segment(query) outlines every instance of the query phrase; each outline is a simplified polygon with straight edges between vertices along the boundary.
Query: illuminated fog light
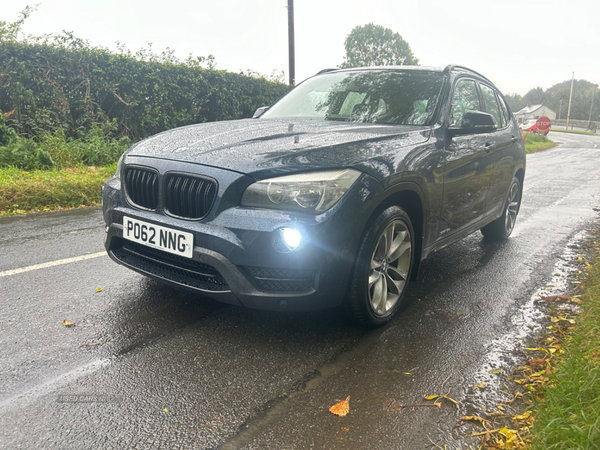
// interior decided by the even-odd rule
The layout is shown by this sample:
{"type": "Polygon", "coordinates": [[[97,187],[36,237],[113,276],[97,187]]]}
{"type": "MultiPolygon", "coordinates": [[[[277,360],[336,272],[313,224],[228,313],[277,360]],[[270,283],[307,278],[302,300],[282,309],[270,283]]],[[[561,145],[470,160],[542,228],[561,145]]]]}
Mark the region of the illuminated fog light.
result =
{"type": "Polygon", "coordinates": [[[285,228],[278,229],[277,237],[274,242],[275,247],[277,250],[285,253],[293,251],[299,246],[302,240],[301,234],[298,230],[291,228],[285,228]]]}

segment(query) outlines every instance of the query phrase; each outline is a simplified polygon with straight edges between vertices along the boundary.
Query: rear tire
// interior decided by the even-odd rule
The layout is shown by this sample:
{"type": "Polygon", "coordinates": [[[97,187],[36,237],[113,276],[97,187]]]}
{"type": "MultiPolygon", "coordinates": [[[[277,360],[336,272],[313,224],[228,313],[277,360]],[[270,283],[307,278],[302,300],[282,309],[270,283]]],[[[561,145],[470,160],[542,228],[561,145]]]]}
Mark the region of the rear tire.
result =
{"type": "Polygon", "coordinates": [[[482,228],[481,231],[485,238],[492,240],[505,240],[510,236],[514,228],[521,201],[521,187],[519,179],[513,176],[508,192],[503,214],[499,218],[482,228]]]}
{"type": "Polygon", "coordinates": [[[349,287],[349,293],[346,305],[352,319],[364,326],[371,327],[381,326],[390,321],[400,306],[402,302],[414,263],[414,231],[408,214],[401,208],[397,206],[390,206],[379,214],[370,225],[362,239],[349,287]]]}

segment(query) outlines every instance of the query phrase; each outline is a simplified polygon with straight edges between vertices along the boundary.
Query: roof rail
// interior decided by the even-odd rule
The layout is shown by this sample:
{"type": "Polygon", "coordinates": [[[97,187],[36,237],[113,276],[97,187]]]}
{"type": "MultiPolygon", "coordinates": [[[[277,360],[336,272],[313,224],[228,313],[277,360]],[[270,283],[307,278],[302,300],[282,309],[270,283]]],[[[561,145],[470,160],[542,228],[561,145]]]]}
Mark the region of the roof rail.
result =
{"type": "Polygon", "coordinates": [[[330,72],[332,71],[339,70],[339,68],[327,68],[325,69],[324,69],[316,73],[318,74],[315,75],[318,75],[324,73],[330,72]]]}
{"type": "Polygon", "coordinates": [[[473,70],[467,67],[459,65],[453,64],[449,64],[449,65],[445,67],[443,71],[444,73],[448,73],[453,70],[458,69],[464,70],[475,74],[479,76],[487,81],[491,84],[495,86],[493,82],[486,77],[480,73],[473,70]]]}

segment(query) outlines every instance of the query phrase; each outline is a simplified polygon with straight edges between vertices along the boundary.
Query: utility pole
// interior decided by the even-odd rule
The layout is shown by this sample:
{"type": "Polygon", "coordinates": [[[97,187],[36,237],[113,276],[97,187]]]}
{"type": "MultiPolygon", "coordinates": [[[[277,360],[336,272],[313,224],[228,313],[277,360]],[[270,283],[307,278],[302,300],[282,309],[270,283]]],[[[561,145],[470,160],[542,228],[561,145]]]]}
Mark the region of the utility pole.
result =
{"type": "Polygon", "coordinates": [[[594,100],[595,88],[595,84],[593,87],[593,91],[591,104],[589,118],[588,124],[588,128],[592,127],[591,126],[591,121],[593,106],[594,100]]]}
{"type": "Polygon", "coordinates": [[[562,107],[562,101],[563,101],[561,98],[560,102],[559,111],[558,119],[560,122],[562,107]]]}
{"type": "Polygon", "coordinates": [[[566,129],[568,129],[569,123],[570,113],[571,107],[572,93],[573,89],[574,71],[572,74],[572,80],[571,84],[569,101],[567,117],[566,125],[566,129]]]}
{"type": "Polygon", "coordinates": [[[293,0],[288,0],[288,29],[289,51],[289,83],[292,87],[295,83],[295,53],[294,30],[294,19],[293,0]]]}

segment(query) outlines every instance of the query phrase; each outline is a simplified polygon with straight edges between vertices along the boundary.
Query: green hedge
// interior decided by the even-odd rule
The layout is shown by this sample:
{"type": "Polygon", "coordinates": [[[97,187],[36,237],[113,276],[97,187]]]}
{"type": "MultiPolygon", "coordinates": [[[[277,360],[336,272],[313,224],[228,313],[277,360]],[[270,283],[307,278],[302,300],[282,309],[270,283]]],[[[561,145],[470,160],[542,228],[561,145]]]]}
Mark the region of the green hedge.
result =
{"type": "MultiPolygon", "coordinates": [[[[196,123],[251,117],[256,108],[271,104],[288,90],[288,86],[259,78],[202,67],[205,58],[189,59],[183,62],[169,54],[163,59],[152,57],[146,60],[128,52],[114,53],[102,48],[95,48],[80,40],[73,39],[60,43],[0,42],[0,112],[5,113],[6,125],[14,129],[19,136],[28,138],[63,130],[67,138],[74,138],[82,130],[91,130],[93,125],[115,120],[116,126],[115,136],[126,136],[134,141],[171,128],[196,123]]],[[[0,135],[0,142],[7,139],[0,135]]]]}

